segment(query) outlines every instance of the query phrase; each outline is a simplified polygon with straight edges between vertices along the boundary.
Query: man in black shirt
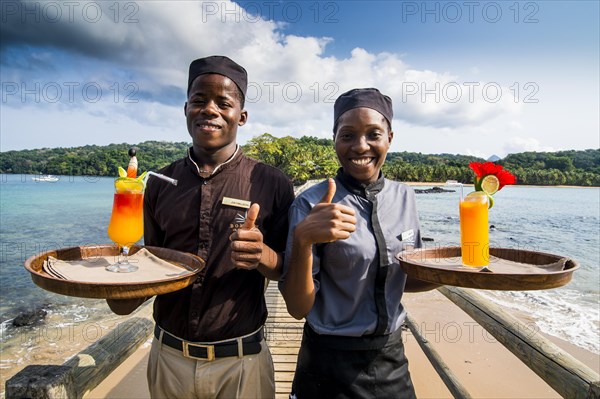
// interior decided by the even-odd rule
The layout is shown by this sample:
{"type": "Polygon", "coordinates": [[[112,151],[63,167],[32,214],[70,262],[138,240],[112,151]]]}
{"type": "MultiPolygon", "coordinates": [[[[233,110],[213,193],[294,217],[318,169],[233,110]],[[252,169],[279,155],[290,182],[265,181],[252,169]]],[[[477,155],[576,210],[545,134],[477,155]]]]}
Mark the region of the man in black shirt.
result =
{"type": "MultiPolygon", "coordinates": [[[[218,398],[247,397],[274,397],[273,365],[269,351],[264,342],[262,328],[267,316],[264,294],[265,278],[279,279],[287,234],[287,212],[294,198],[291,183],[279,170],[246,157],[236,142],[237,128],[245,124],[248,116],[244,109],[247,75],[245,69],[226,57],[214,56],[196,60],[191,63],[188,85],[188,100],[184,107],[188,130],[193,143],[186,156],[161,170],[163,174],[179,180],[176,187],[154,178],[147,186],[144,205],[144,240],[146,245],[158,246],[196,254],[206,261],[206,267],[194,284],[182,290],[157,297],[154,304],[154,317],[157,324],[148,367],[149,388],[153,397],[205,397],[218,398]]],[[[116,313],[130,313],[140,303],[108,301],[116,313]]]]}

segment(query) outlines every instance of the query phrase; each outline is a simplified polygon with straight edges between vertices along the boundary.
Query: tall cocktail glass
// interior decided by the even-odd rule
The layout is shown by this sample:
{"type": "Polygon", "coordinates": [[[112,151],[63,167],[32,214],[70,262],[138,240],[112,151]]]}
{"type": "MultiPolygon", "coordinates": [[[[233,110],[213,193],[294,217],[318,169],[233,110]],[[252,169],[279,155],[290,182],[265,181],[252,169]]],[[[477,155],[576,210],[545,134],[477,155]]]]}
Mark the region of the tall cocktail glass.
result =
{"type": "Polygon", "coordinates": [[[461,252],[463,265],[471,267],[481,267],[489,265],[489,250],[488,201],[488,197],[484,192],[476,191],[461,199],[459,207],[460,217],[461,252]]]}
{"type": "Polygon", "coordinates": [[[129,263],[128,256],[129,248],[143,236],[143,200],[145,183],[140,179],[128,178],[119,178],[115,180],[115,189],[113,205],[111,217],[108,227],[108,237],[120,247],[122,258],[117,262],[106,267],[107,271],[124,273],[137,271],[138,267],[129,263]]]}

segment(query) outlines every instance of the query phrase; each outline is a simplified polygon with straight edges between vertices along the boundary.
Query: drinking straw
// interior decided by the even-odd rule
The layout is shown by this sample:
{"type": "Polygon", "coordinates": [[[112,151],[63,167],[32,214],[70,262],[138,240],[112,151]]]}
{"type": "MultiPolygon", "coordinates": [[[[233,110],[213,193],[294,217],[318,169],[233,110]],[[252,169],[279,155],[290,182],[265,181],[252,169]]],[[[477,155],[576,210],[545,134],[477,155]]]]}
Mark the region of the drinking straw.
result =
{"type": "Polygon", "coordinates": [[[178,183],[179,182],[175,179],[169,177],[162,174],[156,173],[148,170],[146,179],[147,181],[147,177],[151,175],[163,180],[164,180],[176,186],[178,183]]]}

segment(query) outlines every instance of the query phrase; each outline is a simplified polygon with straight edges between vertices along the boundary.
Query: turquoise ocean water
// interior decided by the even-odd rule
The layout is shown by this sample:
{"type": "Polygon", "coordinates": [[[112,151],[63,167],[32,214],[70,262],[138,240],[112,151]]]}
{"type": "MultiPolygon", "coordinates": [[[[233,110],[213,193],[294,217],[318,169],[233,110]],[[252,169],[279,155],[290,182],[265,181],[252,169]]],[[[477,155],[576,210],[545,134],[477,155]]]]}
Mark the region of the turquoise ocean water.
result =
{"type": "MultiPolygon", "coordinates": [[[[35,286],[23,266],[24,261],[30,256],[46,250],[79,245],[110,244],[106,231],[112,204],[112,178],[61,176],[58,182],[34,182],[31,175],[0,175],[0,352],[0,372],[10,373],[15,365],[46,361],[59,364],[72,354],[58,349],[84,342],[95,341],[117,318],[109,311],[104,301],[69,297],[53,294],[35,286]],[[14,328],[11,320],[22,311],[41,309],[47,312],[46,321],[35,326],[14,328]],[[39,359],[39,352],[46,353],[46,359],[39,359]]],[[[581,266],[568,286],[544,291],[510,292],[479,291],[488,297],[534,321],[540,330],[568,341],[596,353],[600,353],[600,312],[599,308],[600,276],[600,188],[506,187],[495,195],[496,203],[490,214],[490,221],[495,227],[490,234],[491,246],[521,248],[569,256],[578,260],[581,266]]],[[[458,204],[459,192],[434,194],[417,194],[417,200],[424,237],[433,237],[435,245],[459,245],[458,204]]]]}

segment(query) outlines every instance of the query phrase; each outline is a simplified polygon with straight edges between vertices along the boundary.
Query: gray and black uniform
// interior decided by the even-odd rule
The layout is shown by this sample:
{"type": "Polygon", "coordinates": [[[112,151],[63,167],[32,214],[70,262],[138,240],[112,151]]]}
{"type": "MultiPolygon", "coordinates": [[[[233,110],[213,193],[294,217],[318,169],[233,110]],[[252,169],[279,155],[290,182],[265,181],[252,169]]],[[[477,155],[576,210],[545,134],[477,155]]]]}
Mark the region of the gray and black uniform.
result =
{"type": "MultiPolygon", "coordinates": [[[[340,170],[335,178],[337,189],[332,202],[343,204],[356,210],[356,231],[347,239],[313,246],[313,276],[316,293],[314,304],[307,317],[292,390],[298,398],[395,397],[415,397],[401,338],[401,328],[406,316],[401,300],[407,278],[394,255],[408,247],[421,247],[421,239],[414,192],[409,186],[381,178],[366,187],[340,170]]],[[[290,208],[289,219],[290,226],[286,254],[291,254],[294,227],[306,217],[327,191],[328,185],[326,181],[316,185],[298,196],[290,208]]],[[[290,263],[286,257],[280,288],[290,263]]]]}

